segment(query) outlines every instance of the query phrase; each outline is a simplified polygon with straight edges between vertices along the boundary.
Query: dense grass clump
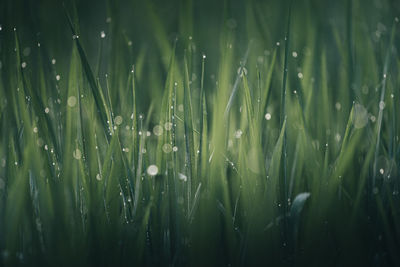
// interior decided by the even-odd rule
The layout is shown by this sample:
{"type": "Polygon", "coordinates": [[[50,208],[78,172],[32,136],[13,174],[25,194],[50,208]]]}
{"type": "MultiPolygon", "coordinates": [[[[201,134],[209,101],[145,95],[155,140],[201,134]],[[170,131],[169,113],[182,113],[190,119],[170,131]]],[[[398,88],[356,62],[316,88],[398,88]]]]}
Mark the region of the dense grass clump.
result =
{"type": "Polygon", "coordinates": [[[0,266],[346,266],[400,266],[400,141],[400,80],[399,31],[400,3],[388,0],[292,1],[193,1],[189,0],[163,1],[58,1],[4,0],[0,5],[0,266]]]}

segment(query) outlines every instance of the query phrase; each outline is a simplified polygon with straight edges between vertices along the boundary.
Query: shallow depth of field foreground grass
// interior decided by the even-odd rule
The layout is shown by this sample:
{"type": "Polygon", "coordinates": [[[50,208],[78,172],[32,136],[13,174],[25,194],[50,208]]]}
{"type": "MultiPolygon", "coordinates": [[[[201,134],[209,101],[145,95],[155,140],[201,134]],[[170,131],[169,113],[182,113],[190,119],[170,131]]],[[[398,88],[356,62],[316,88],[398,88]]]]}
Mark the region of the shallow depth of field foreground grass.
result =
{"type": "Polygon", "coordinates": [[[107,0],[95,1],[5,0],[0,2],[0,266],[400,266],[400,141],[400,55],[400,2],[385,0],[343,0],[199,1],[189,0],[163,1],[107,0]]]}

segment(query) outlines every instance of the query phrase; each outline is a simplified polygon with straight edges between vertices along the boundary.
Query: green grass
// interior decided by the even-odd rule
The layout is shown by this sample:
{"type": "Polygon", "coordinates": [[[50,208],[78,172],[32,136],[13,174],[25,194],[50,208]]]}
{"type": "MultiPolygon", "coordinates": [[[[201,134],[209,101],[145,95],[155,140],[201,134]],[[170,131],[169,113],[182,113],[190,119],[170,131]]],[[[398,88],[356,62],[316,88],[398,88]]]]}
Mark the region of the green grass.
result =
{"type": "Polygon", "coordinates": [[[156,1],[78,1],[62,3],[42,0],[40,7],[31,1],[16,0],[0,2],[0,266],[304,266],[400,266],[400,203],[399,88],[400,82],[399,29],[400,5],[394,1],[256,1],[174,1],[167,3],[156,1]]]}

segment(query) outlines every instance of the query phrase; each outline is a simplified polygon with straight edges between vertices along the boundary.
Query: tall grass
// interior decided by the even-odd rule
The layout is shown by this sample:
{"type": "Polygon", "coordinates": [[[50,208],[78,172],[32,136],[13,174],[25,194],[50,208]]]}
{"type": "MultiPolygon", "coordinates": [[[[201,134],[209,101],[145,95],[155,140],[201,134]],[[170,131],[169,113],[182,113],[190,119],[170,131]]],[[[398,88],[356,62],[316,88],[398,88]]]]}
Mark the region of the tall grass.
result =
{"type": "Polygon", "coordinates": [[[0,2],[0,100],[0,240],[1,264],[5,266],[148,266],[237,266],[316,265],[399,266],[400,219],[399,174],[399,59],[398,50],[400,5],[393,1],[340,1],[332,3],[317,1],[233,1],[215,2],[175,1],[168,3],[125,1],[109,1],[97,3],[43,1],[41,8],[31,1],[0,2]]]}

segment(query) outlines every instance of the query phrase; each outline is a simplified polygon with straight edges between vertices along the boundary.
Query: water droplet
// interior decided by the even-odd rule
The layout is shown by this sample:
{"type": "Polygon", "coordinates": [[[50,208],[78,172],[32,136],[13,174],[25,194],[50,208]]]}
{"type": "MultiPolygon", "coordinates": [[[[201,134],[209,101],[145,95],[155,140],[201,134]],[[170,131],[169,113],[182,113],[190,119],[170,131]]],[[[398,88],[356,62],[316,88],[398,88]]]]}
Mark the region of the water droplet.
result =
{"type": "Polygon", "coordinates": [[[34,133],[37,133],[38,132],[38,128],[36,127],[34,127],[33,130],[34,133]]]}
{"type": "Polygon", "coordinates": [[[73,153],[73,157],[78,160],[80,160],[82,156],[81,152],[78,148],[74,150],[73,153]]]}
{"type": "Polygon", "coordinates": [[[272,119],[271,118],[271,114],[270,113],[266,113],[265,115],[265,119],[268,120],[272,119]]]}
{"type": "Polygon", "coordinates": [[[293,51],[292,54],[293,57],[296,58],[297,58],[298,55],[296,51],[293,51]]]}
{"type": "Polygon", "coordinates": [[[99,173],[96,175],[96,178],[99,182],[101,179],[101,177],[99,173]]]}
{"type": "Polygon", "coordinates": [[[244,67],[239,67],[238,71],[237,69],[237,74],[241,77],[243,77],[243,75],[247,75],[247,69],[244,67]]]}
{"type": "Polygon", "coordinates": [[[70,107],[74,107],[76,105],[77,101],[76,97],[74,96],[70,96],[67,101],[68,106],[70,107]]]}
{"type": "Polygon", "coordinates": [[[187,180],[187,176],[185,174],[179,173],[178,174],[179,179],[183,181],[184,182],[188,181],[187,180]]]}
{"type": "Polygon", "coordinates": [[[170,130],[172,129],[172,123],[170,122],[166,122],[164,125],[165,130],[169,131],[170,130]]]}
{"type": "Polygon", "coordinates": [[[57,74],[56,76],[56,80],[59,81],[61,77],[59,77],[61,76],[57,74]]]}
{"type": "Polygon", "coordinates": [[[47,115],[50,111],[48,107],[45,108],[45,112],[47,115]]]}
{"type": "Polygon", "coordinates": [[[341,103],[340,102],[336,102],[335,107],[338,111],[341,110],[341,103]]]}
{"type": "Polygon", "coordinates": [[[380,101],[379,104],[379,109],[382,110],[385,108],[385,102],[384,101],[380,101]]]}
{"type": "Polygon", "coordinates": [[[115,124],[117,125],[121,125],[123,121],[123,120],[122,116],[119,115],[115,117],[115,124]]]}
{"type": "Polygon", "coordinates": [[[128,41],[128,46],[132,46],[132,41],[128,41]]]}
{"type": "Polygon", "coordinates": [[[300,71],[297,76],[298,76],[299,79],[303,79],[303,75],[300,71]]]}
{"type": "Polygon", "coordinates": [[[384,170],[382,167],[379,171],[381,175],[382,174],[383,175],[385,171],[384,170]]]}
{"type": "Polygon", "coordinates": [[[166,153],[170,153],[173,149],[171,144],[166,143],[166,144],[163,145],[162,150],[166,153]]]}
{"type": "Polygon", "coordinates": [[[152,176],[155,176],[158,172],[158,167],[155,165],[150,165],[147,169],[147,173],[152,176]]]}
{"type": "Polygon", "coordinates": [[[338,142],[340,142],[341,138],[341,136],[338,132],[335,136],[335,140],[338,142]]]}
{"type": "Polygon", "coordinates": [[[238,139],[241,138],[242,132],[241,128],[240,130],[239,128],[238,130],[236,130],[234,135],[236,136],[234,137],[238,139]]]}
{"type": "Polygon", "coordinates": [[[27,64],[26,62],[22,62],[21,67],[24,68],[28,65],[27,64]]]}
{"type": "Polygon", "coordinates": [[[275,45],[280,46],[280,42],[279,41],[275,43],[277,44],[275,45]]]}
{"type": "Polygon", "coordinates": [[[103,31],[101,31],[100,36],[101,38],[105,38],[106,36],[105,32],[103,31]]]}
{"type": "Polygon", "coordinates": [[[375,122],[376,121],[376,117],[372,115],[370,117],[371,122],[375,122]]]}
{"type": "Polygon", "coordinates": [[[359,129],[365,127],[368,122],[368,113],[366,109],[362,105],[357,103],[354,107],[354,124],[355,128],[359,129]]]}
{"type": "Polygon", "coordinates": [[[29,56],[31,51],[30,47],[25,47],[23,50],[23,55],[27,57],[28,56],[29,56]]]}
{"type": "Polygon", "coordinates": [[[205,59],[206,57],[205,53],[204,55],[203,53],[202,58],[205,59]]]}
{"type": "Polygon", "coordinates": [[[178,150],[178,147],[176,146],[175,146],[171,149],[175,152],[179,151],[178,150]]]}

